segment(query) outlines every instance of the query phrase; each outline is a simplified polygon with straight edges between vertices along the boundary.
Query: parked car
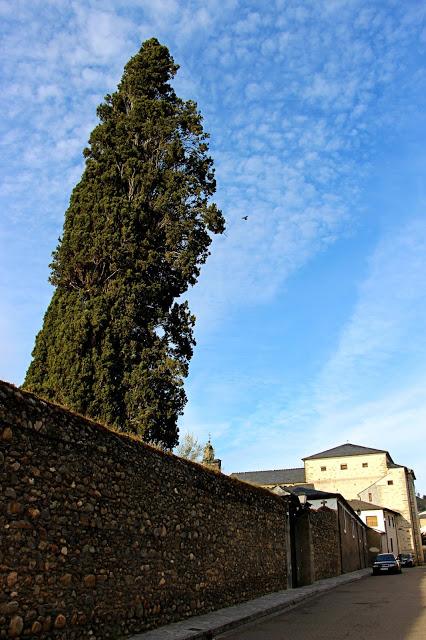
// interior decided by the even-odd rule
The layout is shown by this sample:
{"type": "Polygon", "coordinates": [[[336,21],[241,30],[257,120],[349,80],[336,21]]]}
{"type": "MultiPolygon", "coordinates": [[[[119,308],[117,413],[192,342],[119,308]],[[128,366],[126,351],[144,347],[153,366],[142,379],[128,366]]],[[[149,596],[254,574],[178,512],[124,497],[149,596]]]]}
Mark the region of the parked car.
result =
{"type": "Polygon", "coordinates": [[[403,553],[398,555],[398,560],[399,558],[402,567],[414,567],[415,565],[415,559],[413,554],[409,553],[403,553]]]}
{"type": "Polygon", "coordinates": [[[393,554],[387,553],[383,554],[378,554],[373,564],[373,575],[378,575],[382,573],[401,573],[401,564],[399,559],[393,554]]]}

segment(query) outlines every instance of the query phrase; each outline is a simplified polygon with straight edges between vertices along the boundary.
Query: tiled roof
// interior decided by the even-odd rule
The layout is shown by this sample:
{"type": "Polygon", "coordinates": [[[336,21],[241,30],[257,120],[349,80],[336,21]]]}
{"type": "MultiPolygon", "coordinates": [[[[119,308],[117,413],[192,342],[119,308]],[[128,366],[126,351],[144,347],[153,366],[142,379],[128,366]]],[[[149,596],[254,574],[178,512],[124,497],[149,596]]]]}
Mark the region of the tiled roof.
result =
{"type": "Polygon", "coordinates": [[[383,506],[376,505],[372,503],[360,500],[348,500],[348,502],[354,511],[385,510],[396,514],[400,514],[394,510],[387,507],[383,506]]]}
{"type": "Polygon", "coordinates": [[[339,457],[363,455],[381,453],[385,453],[389,455],[387,451],[383,450],[375,449],[353,444],[347,443],[324,451],[310,456],[302,459],[305,460],[320,459],[324,458],[339,457]]]}
{"type": "Polygon", "coordinates": [[[340,493],[331,492],[327,492],[315,489],[314,487],[310,488],[296,487],[289,487],[288,490],[298,497],[305,495],[308,501],[312,501],[325,500],[331,498],[335,498],[337,501],[346,506],[349,511],[352,512],[356,519],[365,527],[366,525],[359,516],[356,511],[352,504],[353,501],[349,501],[344,498],[340,493]]]}
{"type": "Polygon", "coordinates": [[[254,484],[262,485],[303,483],[305,480],[305,474],[303,466],[302,468],[283,469],[275,470],[255,471],[232,473],[231,477],[254,484]]]}
{"type": "Polygon", "coordinates": [[[320,490],[315,489],[314,485],[303,485],[305,486],[291,487],[288,489],[298,496],[302,495],[306,495],[308,499],[317,500],[328,498],[337,498],[341,495],[334,492],[328,492],[320,490]]]}

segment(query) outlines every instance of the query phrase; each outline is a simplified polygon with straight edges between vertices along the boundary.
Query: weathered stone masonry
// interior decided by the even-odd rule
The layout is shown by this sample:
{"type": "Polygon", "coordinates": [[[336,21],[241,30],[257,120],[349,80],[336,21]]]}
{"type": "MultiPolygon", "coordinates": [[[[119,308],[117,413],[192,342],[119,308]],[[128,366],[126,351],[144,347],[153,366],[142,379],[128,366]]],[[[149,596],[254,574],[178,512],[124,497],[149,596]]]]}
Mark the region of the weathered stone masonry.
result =
{"type": "Polygon", "coordinates": [[[338,526],[337,513],[327,507],[323,507],[316,511],[312,510],[309,515],[311,524],[314,572],[314,581],[337,576],[341,574],[340,550],[338,526]]]}
{"type": "Polygon", "coordinates": [[[0,384],[0,637],[81,639],[114,638],[224,606],[286,587],[286,501],[269,493],[158,451],[4,383],[0,384]]]}

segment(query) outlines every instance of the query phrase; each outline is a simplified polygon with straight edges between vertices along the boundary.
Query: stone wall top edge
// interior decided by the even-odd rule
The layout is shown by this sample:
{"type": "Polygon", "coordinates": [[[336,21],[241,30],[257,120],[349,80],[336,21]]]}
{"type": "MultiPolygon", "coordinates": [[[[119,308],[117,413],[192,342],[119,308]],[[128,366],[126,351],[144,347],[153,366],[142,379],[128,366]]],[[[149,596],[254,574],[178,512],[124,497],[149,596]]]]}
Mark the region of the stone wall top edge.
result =
{"type": "Polygon", "coordinates": [[[283,504],[288,500],[261,487],[257,487],[212,470],[192,461],[181,458],[170,452],[164,452],[144,442],[138,437],[117,431],[106,425],[74,412],[68,408],[54,403],[0,379],[0,427],[2,422],[10,426],[32,431],[50,439],[95,448],[105,454],[124,450],[116,447],[117,439],[125,446],[126,453],[135,456],[135,463],[142,456],[154,457],[166,464],[177,465],[196,477],[208,476],[210,480],[214,479],[216,486],[221,485],[223,490],[229,489],[261,499],[270,504],[283,504]]]}

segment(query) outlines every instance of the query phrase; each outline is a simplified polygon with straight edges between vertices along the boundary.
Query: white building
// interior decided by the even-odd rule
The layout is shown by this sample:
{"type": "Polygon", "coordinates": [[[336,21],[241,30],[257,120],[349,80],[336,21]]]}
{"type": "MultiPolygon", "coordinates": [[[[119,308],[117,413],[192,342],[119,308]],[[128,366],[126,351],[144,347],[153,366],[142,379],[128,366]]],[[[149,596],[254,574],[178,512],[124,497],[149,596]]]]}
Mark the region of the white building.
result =
{"type": "Polygon", "coordinates": [[[364,523],[378,532],[382,534],[381,541],[381,552],[386,553],[393,553],[397,556],[400,552],[400,548],[398,536],[398,525],[402,515],[391,509],[360,500],[349,500],[348,502],[364,523]]]}

